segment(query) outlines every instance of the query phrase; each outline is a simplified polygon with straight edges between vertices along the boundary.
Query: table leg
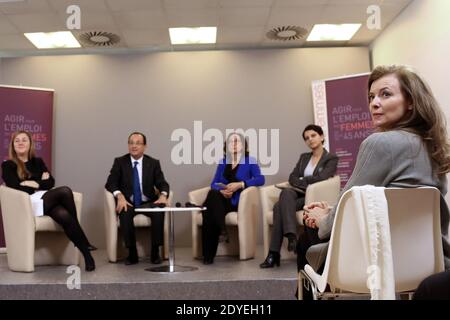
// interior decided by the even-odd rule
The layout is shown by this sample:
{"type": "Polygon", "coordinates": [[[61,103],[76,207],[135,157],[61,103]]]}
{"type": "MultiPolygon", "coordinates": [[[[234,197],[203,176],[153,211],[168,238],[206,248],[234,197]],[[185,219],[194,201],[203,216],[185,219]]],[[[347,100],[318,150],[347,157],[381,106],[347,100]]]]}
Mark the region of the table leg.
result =
{"type": "Polygon", "coordinates": [[[164,273],[170,273],[190,271],[197,270],[197,267],[183,266],[176,266],[175,263],[174,237],[175,233],[174,230],[174,226],[173,211],[168,211],[169,217],[168,227],[169,231],[169,266],[163,266],[155,267],[144,269],[147,271],[157,272],[164,273]]]}
{"type": "Polygon", "coordinates": [[[174,244],[174,228],[173,213],[171,210],[169,213],[169,272],[174,272],[175,259],[174,244]]]}

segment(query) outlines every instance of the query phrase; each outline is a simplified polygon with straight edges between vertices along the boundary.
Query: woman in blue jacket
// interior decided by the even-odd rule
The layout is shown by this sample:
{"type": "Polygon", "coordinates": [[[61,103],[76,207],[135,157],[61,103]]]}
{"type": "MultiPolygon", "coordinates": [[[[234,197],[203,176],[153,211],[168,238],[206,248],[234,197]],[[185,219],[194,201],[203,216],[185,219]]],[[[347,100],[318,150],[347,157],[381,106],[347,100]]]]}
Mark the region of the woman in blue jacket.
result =
{"type": "Polygon", "coordinates": [[[228,236],[225,224],[225,218],[226,214],[233,211],[237,211],[240,195],[245,188],[253,186],[260,186],[264,184],[265,180],[255,159],[249,156],[248,147],[248,143],[241,134],[233,133],[228,136],[224,145],[224,157],[218,165],[211,187],[203,206],[208,208],[202,213],[203,217],[202,238],[203,260],[203,264],[213,264],[219,242],[228,242],[228,236]]]}

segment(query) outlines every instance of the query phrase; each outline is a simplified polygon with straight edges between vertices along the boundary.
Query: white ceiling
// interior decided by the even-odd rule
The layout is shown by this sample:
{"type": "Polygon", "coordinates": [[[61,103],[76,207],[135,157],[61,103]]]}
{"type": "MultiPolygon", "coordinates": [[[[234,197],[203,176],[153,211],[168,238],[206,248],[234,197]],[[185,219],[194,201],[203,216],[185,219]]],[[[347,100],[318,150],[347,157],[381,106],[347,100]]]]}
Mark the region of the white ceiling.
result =
{"type": "MultiPolygon", "coordinates": [[[[117,51],[150,50],[159,51],[282,47],[339,46],[352,46],[367,45],[413,0],[0,0],[0,53],[4,55],[43,54],[67,52],[61,50],[38,50],[23,36],[23,32],[46,32],[67,30],[66,21],[69,16],[66,12],[67,6],[75,4],[81,7],[81,30],[74,31],[74,35],[87,31],[103,31],[115,33],[122,39],[114,48],[104,48],[96,51],[117,51]],[[271,28],[291,25],[306,28],[309,33],[315,23],[362,23],[363,25],[351,41],[330,43],[306,43],[304,39],[289,41],[278,41],[267,39],[266,34],[271,28]],[[169,39],[168,27],[195,27],[197,26],[218,26],[217,43],[212,45],[171,46],[169,39]],[[366,12],[368,6],[373,4],[381,6],[381,30],[370,30],[365,26],[369,15],[366,12]]],[[[93,48],[69,49],[68,52],[90,52],[93,48]]]]}

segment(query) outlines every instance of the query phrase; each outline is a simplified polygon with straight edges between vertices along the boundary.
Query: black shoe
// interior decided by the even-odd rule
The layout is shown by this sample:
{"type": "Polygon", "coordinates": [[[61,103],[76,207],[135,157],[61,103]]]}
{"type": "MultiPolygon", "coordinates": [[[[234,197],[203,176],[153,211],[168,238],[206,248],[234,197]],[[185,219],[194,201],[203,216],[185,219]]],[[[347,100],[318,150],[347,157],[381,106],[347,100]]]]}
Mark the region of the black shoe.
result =
{"type": "Polygon", "coordinates": [[[203,264],[205,265],[209,265],[214,263],[214,258],[204,258],[203,260],[203,264]]]}
{"type": "Polygon", "coordinates": [[[273,268],[274,266],[275,265],[280,266],[280,253],[271,251],[269,251],[269,253],[264,262],[260,264],[260,268],[273,268]]]}
{"type": "Polygon", "coordinates": [[[125,261],[125,265],[133,265],[138,263],[139,261],[136,247],[131,247],[133,248],[129,248],[129,254],[125,261]]]}
{"type": "Polygon", "coordinates": [[[98,249],[98,248],[90,244],[88,246],[88,250],[90,251],[94,251],[98,249]]]}
{"type": "Polygon", "coordinates": [[[133,265],[138,263],[139,261],[138,257],[132,257],[128,256],[125,261],[125,265],[133,265]]]}
{"type": "Polygon", "coordinates": [[[85,270],[88,272],[94,271],[96,267],[95,264],[95,262],[92,256],[93,255],[87,254],[89,255],[85,256],[85,270]]]}
{"type": "Polygon", "coordinates": [[[290,234],[286,237],[288,237],[288,246],[287,248],[289,252],[296,252],[296,248],[297,240],[295,235],[291,234],[290,234]]]}
{"type": "Polygon", "coordinates": [[[162,262],[162,260],[159,253],[159,246],[155,247],[153,247],[151,251],[151,263],[154,264],[161,264],[162,262]]]}

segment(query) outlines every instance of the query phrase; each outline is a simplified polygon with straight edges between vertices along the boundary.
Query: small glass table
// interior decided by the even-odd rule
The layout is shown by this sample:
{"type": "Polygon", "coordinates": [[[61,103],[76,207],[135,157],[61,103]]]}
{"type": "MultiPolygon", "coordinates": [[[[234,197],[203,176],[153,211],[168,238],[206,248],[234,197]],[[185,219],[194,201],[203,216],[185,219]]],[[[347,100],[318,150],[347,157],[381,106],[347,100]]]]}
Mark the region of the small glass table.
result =
{"type": "Polygon", "coordinates": [[[173,216],[174,212],[180,212],[201,211],[206,210],[206,207],[167,207],[161,208],[157,207],[155,208],[139,208],[135,209],[135,212],[145,213],[152,212],[165,212],[169,214],[168,226],[169,232],[169,265],[165,266],[152,267],[145,269],[146,271],[166,273],[172,273],[190,271],[197,270],[197,267],[175,265],[174,237],[174,218],[173,216]]]}

